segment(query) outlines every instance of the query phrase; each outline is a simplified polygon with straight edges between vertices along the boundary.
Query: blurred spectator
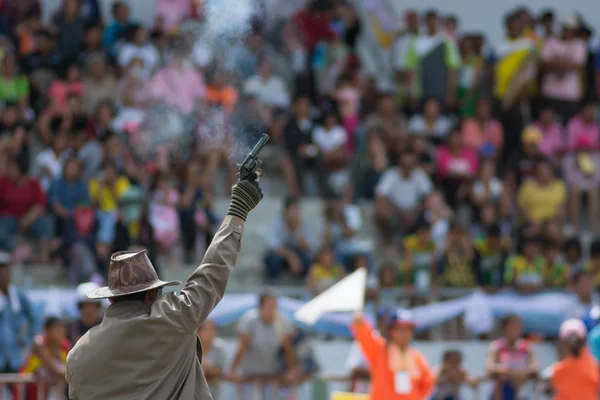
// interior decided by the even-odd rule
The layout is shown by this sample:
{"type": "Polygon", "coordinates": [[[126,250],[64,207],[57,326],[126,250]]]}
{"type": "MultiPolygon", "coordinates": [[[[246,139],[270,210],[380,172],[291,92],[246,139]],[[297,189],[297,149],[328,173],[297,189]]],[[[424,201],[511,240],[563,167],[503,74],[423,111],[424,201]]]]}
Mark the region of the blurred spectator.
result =
{"type": "Polygon", "coordinates": [[[433,285],[437,287],[450,287],[469,288],[478,285],[479,268],[478,261],[473,246],[472,240],[462,227],[457,224],[453,224],[449,230],[444,251],[441,256],[440,271],[434,271],[433,279],[431,284],[421,286],[421,290],[428,290],[429,286],[433,285]]]}
{"type": "Polygon", "coordinates": [[[483,57],[476,52],[475,43],[475,39],[471,36],[464,36],[460,42],[460,47],[462,62],[459,72],[457,88],[457,106],[460,110],[460,114],[463,118],[467,118],[473,116],[476,110],[476,106],[481,95],[483,72],[485,64],[483,57]]]}
{"type": "Polygon", "coordinates": [[[58,35],[58,51],[63,54],[65,58],[71,62],[75,61],[77,57],[77,53],[81,47],[83,43],[86,22],[85,18],[81,15],[81,0],[63,0],[62,6],[53,19],[53,23],[56,27],[58,35]]]}
{"type": "Polygon", "coordinates": [[[402,284],[421,290],[426,290],[430,287],[431,279],[438,255],[436,244],[431,235],[431,227],[428,222],[422,220],[417,223],[414,233],[403,238],[403,244],[404,258],[401,266],[400,275],[402,284]]]}
{"type": "Polygon", "coordinates": [[[130,26],[127,32],[127,40],[119,50],[117,58],[118,64],[123,68],[131,66],[136,59],[142,62],[138,64],[134,73],[145,79],[149,79],[155,69],[158,65],[160,56],[157,50],[154,46],[148,39],[148,32],[146,28],[140,25],[130,26]]]}
{"type": "Polygon", "coordinates": [[[83,79],[83,90],[85,94],[85,110],[89,115],[97,110],[99,105],[104,102],[109,101],[114,104],[118,98],[118,84],[112,72],[107,69],[106,58],[102,53],[96,53],[88,57],[86,61],[86,72],[83,79]]]}
{"type": "Polygon", "coordinates": [[[212,396],[214,400],[221,400],[220,394],[221,384],[226,364],[226,355],[225,342],[218,335],[218,330],[216,324],[211,320],[207,320],[202,325],[198,331],[198,335],[202,344],[203,355],[202,360],[202,368],[212,396]]]}
{"type": "Polygon", "coordinates": [[[125,40],[127,33],[134,24],[130,19],[129,12],[129,7],[124,1],[118,1],[112,4],[112,13],[113,21],[108,24],[107,25],[104,31],[103,38],[103,42],[104,48],[108,51],[109,55],[115,58],[117,57],[118,50],[117,48],[120,41],[125,40]]]}
{"type": "Polygon", "coordinates": [[[5,104],[3,112],[0,118],[0,152],[4,152],[8,154],[14,154],[23,165],[29,165],[31,156],[31,135],[28,127],[20,116],[19,105],[10,102],[5,104]]]}
{"type": "Polygon", "coordinates": [[[315,262],[310,267],[307,275],[306,286],[313,295],[317,295],[324,291],[340,280],[344,277],[344,267],[336,263],[334,248],[326,246],[318,250],[315,256],[315,262]]]}
{"type": "Polygon", "coordinates": [[[538,147],[542,155],[552,160],[558,160],[566,149],[564,131],[563,127],[560,123],[556,121],[554,110],[551,106],[543,106],[539,113],[538,119],[535,125],[541,132],[541,138],[538,144],[538,147]]]}
{"type": "Polygon", "coordinates": [[[94,217],[86,224],[81,225],[82,221],[77,219],[82,218],[77,213],[84,207],[89,207],[90,203],[89,196],[89,191],[87,182],[81,179],[81,162],[75,158],[71,158],[65,161],[61,176],[52,181],[48,191],[48,205],[54,216],[56,222],[55,229],[55,234],[65,242],[70,242],[74,240],[74,236],[87,236],[91,231],[93,227],[94,217]]]}
{"type": "Polygon", "coordinates": [[[247,400],[254,399],[255,385],[261,381],[261,398],[268,400],[278,399],[277,386],[279,366],[278,353],[280,348],[284,348],[287,372],[294,366],[293,356],[294,352],[292,338],[294,328],[290,321],[278,310],[277,298],[271,293],[260,295],[257,308],[249,310],[240,318],[237,329],[240,340],[231,368],[231,376],[249,383],[242,383],[241,399],[247,400]]]}
{"type": "Polygon", "coordinates": [[[542,134],[540,130],[534,127],[528,126],[523,131],[521,137],[521,145],[518,151],[514,152],[508,164],[507,181],[508,186],[512,190],[516,191],[518,186],[527,179],[533,177],[538,159],[542,156],[540,151],[539,144],[542,139],[542,134]]]}
{"type": "Polygon", "coordinates": [[[579,270],[574,273],[571,280],[571,288],[576,297],[576,302],[569,308],[565,312],[565,318],[574,318],[579,319],[583,318],[593,305],[599,304],[600,299],[596,290],[593,277],[591,273],[583,270],[579,270]]]}
{"type": "Polygon", "coordinates": [[[433,177],[435,173],[435,164],[432,152],[432,149],[428,142],[426,138],[422,136],[411,136],[411,146],[412,150],[417,157],[418,161],[418,167],[428,174],[428,176],[433,177]]]}
{"type": "Polygon", "coordinates": [[[298,199],[290,197],[285,200],[282,216],[274,221],[265,239],[267,243],[267,252],[265,260],[266,264],[266,274],[267,278],[270,283],[275,283],[285,267],[296,277],[305,277],[311,262],[311,251],[314,246],[310,240],[317,241],[319,240],[309,228],[305,221],[303,220],[298,199]]]}
{"type": "Polygon", "coordinates": [[[443,24],[444,31],[443,33],[456,42],[458,40],[459,22],[459,18],[455,15],[448,15],[444,17],[443,24]]]}
{"type": "Polygon", "coordinates": [[[168,66],[157,71],[151,82],[151,93],[155,100],[164,102],[169,106],[177,109],[183,113],[188,114],[195,110],[198,102],[206,96],[206,88],[203,75],[195,69],[181,53],[173,52],[168,66]]]}
{"type": "Polygon", "coordinates": [[[191,161],[187,167],[185,180],[179,186],[180,198],[179,208],[178,206],[180,224],[182,231],[183,248],[186,253],[185,255],[187,260],[195,260],[201,258],[207,245],[207,234],[210,230],[212,224],[216,222],[213,214],[211,210],[211,202],[209,197],[206,192],[205,181],[200,164],[196,161],[191,161]]]}
{"type": "Polygon", "coordinates": [[[20,72],[17,65],[15,54],[6,54],[2,61],[2,68],[0,72],[0,101],[7,102],[16,102],[24,111],[29,105],[29,82],[26,76],[20,72]]]}
{"type": "Polygon", "coordinates": [[[540,228],[540,224],[551,221],[563,221],[565,216],[565,209],[567,198],[566,188],[563,181],[556,178],[552,167],[547,160],[541,159],[536,163],[535,172],[533,179],[525,181],[519,188],[517,200],[521,216],[528,229],[538,231],[540,228]]]}
{"type": "Polygon", "coordinates": [[[312,194],[310,190],[315,191],[309,183],[310,176],[307,176],[312,169],[316,168],[319,155],[319,150],[318,146],[314,144],[313,140],[315,125],[311,115],[311,100],[307,97],[299,97],[294,101],[293,111],[284,130],[284,144],[288,154],[292,159],[296,171],[298,175],[298,182],[304,194],[312,194]]]}
{"type": "Polygon", "coordinates": [[[159,0],[155,5],[155,17],[162,20],[162,28],[166,30],[169,33],[173,33],[177,31],[181,22],[185,19],[190,16],[192,8],[191,1],[189,0],[159,0]]]}
{"type": "Polygon", "coordinates": [[[475,151],[482,157],[492,157],[497,158],[502,152],[504,143],[503,130],[502,126],[498,121],[493,118],[491,111],[491,104],[489,100],[484,98],[477,101],[473,116],[465,120],[462,125],[462,136],[464,145],[475,151]]]}
{"type": "Polygon", "coordinates": [[[436,145],[443,141],[451,129],[453,122],[451,119],[441,114],[441,109],[440,102],[434,98],[428,98],[425,102],[423,108],[423,114],[418,114],[412,117],[408,124],[408,130],[410,134],[424,136],[431,142],[436,145]]]}
{"type": "Polygon", "coordinates": [[[66,328],[64,323],[56,317],[50,317],[45,320],[42,335],[39,335],[34,338],[33,344],[28,356],[19,372],[25,374],[34,374],[41,383],[26,385],[26,398],[34,400],[41,400],[47,397],[51,387],[62,388],[56,384],[65,382],[66,357],[71,348],[71,344],[66,337],[66,328]],[[42,397],[38,396],[40,392],[38,385],[43,385],[41,389],[42,397]]]}
{"type": "Polygon", "coordinates": [[[115,237],[115,228],[118,216],[118,201],[130,187],[130,182],[128,178],[118,173],[117,168],[112,162],[106,162],[103,167],[101,172],[97,178],[92,178],[89,182],[90,198],[97,209],[98,227],[98,237],[97,250],[99,254],[103,259],[107,259],[110,254],[112,244],[115,237]]]}
{"type": "Polygon", "coordinates": [[[585,270],[591,274],[593,279],[593,284],[597,291],[600,286],[600,240],[594,240],[589,247],[589,260],[585,264],[585,270]]]}
{"type": "Polygon", "coordinates": [[[258,74],[247,79],[244,83],[244,93],[256,96],[262,104],[268,107],[276,107],[285,108],[289,106],[290,102],[289,94],[284,82],[281,78],[273,74],[271,61],[266,57],[258,61],[258,74]]]}
{"type": "Polygon", "coordinates": [[[84,42],[82,47],[77,56],[77,64],[83,67],[89,67],[90,57],[99,55],[104,56],[106,61],[114,61],[108,54],[108,53],[102,46],[102,41],[103,27],[101,23],[96,21],[97,22],[90,22],[86,23],[85,29],[84,42]]]}
{"type": "Polygon", "coordinates": [[[49,147],[39,153],[35,161],[33,169],[32,176],[39,180],[44,192],[47,192],[53,180],[57,179],[61,175],[64,164],[69,155],[67,147],[68,143],[68,135],[65,133],[59,132],[52,139],[51,147],[49,147]]]}
{"type": "Polygon", "coordinates": [[[211,72],[206,91],[206,98],[210,106],[215,107],[224,111],[229,116],[234,110],[239,98],[239,94],[237,90],[233,85],[229,84],[228,75],[222,70],[217,68],[211,72]]]}
{"type": "Polygon", "coordinates": [[[42,240],[39,255],[39,262],[46,265],[50,260],[52,249],[52,237],[54,230],[52,220],[46,213],[46,199],[38,180],[28,176],[26,168],[13,157],[9,156],[6,175],[0,177],[0,248],[8,250],[14,250],[15,237],[18,232],[42,240]]]}
{"type": "Polygon", "coordinates": [[[86,181],[95,176],[101,169],[104,157],[103,147],[94,137],[90,138],[85,130],[81,129],[72,133],[70,139],[73,149],[75,157],[81,161],[82,165],[82,178],[86,181]]]}
{"type": "Polygon", "coordinates": [[[544,240],[542,246],[542,251],[546,264],[546,270],[544,278],[545,286],[551,288],[560,288],[564,287],[568,284],[570,267],[567,263],[563,255],[561,250],[555,242],[548,240],[544,240]]]}
{"type": "Polygon", "coordinates": [[[405,66],[410,70],[410,82],[418,82],[418,93],[411,93],[413,104],[417,104],[415,98],[420,100],[434,98],[448,111],[456,108],[456,99],[458,79],[458,71],[461,61],[460,55],[455,42],[439,31],[439,20],[436,11],[428,11],[425,15],[425,33],[419,34],[410,45],[406,54],[405,66]]]}
{"type": "Polygon", "coordinates": [[[391,147],[396,139],[400,136],[406,133],[406,121],[403,115],[399,114],[396,109],[394,96],[389,93],[382,93],[377,100],[377,107],[376,112],[368,117],[364,124],[364,128],[367,133],[376,128],[380,129],[384,134],[382,138],[387,146],[391,147]]]}
{"type": "Polygon", "coordinates": [[[581,242],[578,237],[570,237],[564,244],[564,248],[565,260],[567,264],[569,271],[573,274],[580,270],[583,270],[585,266],[583,258],[583,247],[581,242]]]}
{"type": "Polygon", "coordinates": [[[473,150],[463,145],[461,135],[459,129],[455,129],[451,131],[446,139],[446,144],[439,147],[436,156],[436,175],[440,186],[450,206],[455,207],[465,202],[470,194],[470,183],[475,177],[477,173],[479,162],[477,155],[473,150]]]}
{"type": "Polygon", "coordinates": [[[154,177],[154,181],[150,190],[150,220],[154,230],[155,240],[157,243],[159,252],[168,257],[171,265],[178,265],[181,261],[176,259],[174,252],[176,244],[179,242],[181,233],[179,215],[176,207],[179,202],[179,192],[172,183],[173,179],[165,172],[160,172],[154,177]]]}
{"type": "Polygon", "coordinates": [[[523,293],[530,294],[543,287],[544,284],[545,260],[541,252],[541,244],[539,239],[535,237],[527,236],[522,239],[517,253],[507,258],[505,266],[504,279],[505,284],[514,286],[523,293]]]}
{"type": "Polygon", "coordinates": [[[520,318],[515,315],[507,315],[502,321],[502,328],[503,334],[501,338],[491,343],[489,347],[488,358],[486,367],[487,371],[495,382],[492,396],[499,398],[518,398],[522,388],[528,381],[536,376],[538,372],[538,364],[530,345],[528,341],[522,338],[523,332],[522,324],[520,318]]]}
{"type": "Polygon", "coordinates": [[[79,312],[79,318],[69,324],[66,336],[73,345],[86,333],[93,327],[101,323],[102,319],[101,315],[102,305],[102,300],[94,299],[88,299],[85,293],[100,287],[99,285],[91,282],[87,282],[79,285],[76,291],[78,296],[77,305],[79,312]]]}
{"type": "Polygon", "coordinates": [[[350,177],[347,184],[344,197],[347,202],[355,200],[373,200],[375,196],[375,189],[381,177],[388,168],[389,164],[388,150],[385,143],[385,133],[381,128],[373,127],[366,132],[367,138],[367,142],[363,149],[353,158],[350,171],[350,177]]]}
{"type": "Polygon", "coordinates": [[[562,173],[569,190],[570,198],[569,217],[574,229],[579,230],[581,219],[581,211],[583,196],[588,199],[589,222],[590,221],[592,232],[600,233],[600,216],[598,207],[600,207],[600,198],[598,190],[598,185],[600,185],[600,155],[597,154],[597,146],[588,136],[583,136],[578,139],[573,152],[569,153],[564,157],[562,165],[562,173]]]}
{"type": "Polygon", "coordinates": [[[436,386],[434,390],[433,400],[458,400],[460,397],[461,387],[466,384],[474,388],[478,385],[478,380],[472,376],[462,367],[463,357],[462,353],[458,350],[445,350],[442,356],[442,362],[440,366],[436,368],[436,386]]]}
{"type": "Polygon", "coordinates": [[[36,36],[37,50],[29,55],[23,58],[21,62],[23,72],[27,74],[32,91],[31,96],[31,103],[34,109],[39,110],[44,106],[44,97],[53,82],[58,75],[62,74],[65,69],[65,61],[64,57],[56,48],[56,38],[48,29],[42,29],[37,32],[36,36]]]}
{"type": "Polygon", "coordinates": [[[489,291],[502,288],[504,280],[504,273],[505,263],[510,250],[510,242],[502,232],[498,224],[490,226],[485,234],[474,240],[474,248],[476,251],[476,255],[479,259],[479,284],[489,291]]]}
{"type": "Polygon", "coordinates": [[[36,38],[36,33],[42,26],[41,14],[40,14],[39,10],[32,9],[25,14],[20,24],[16,27],[15,32],[17,44],[17,52],[19,57],[24,57],[29,55],[35,51],[37,47],[36,38]]]}
{"type": "Polygon", "coordinates": [[[31,344],[37,329],[36,318],[33,307],[26,295],[12,283],[12,265],[11,254],[4,251],[0,251],[0,317],[5,328],[5,332],[0,337],[0,373],[16,373],[24,361],[25,351],[31,344]]]}
{"type": "Polygon", "coordinates": [[[63,79],[57,79],[50,86],[48,94],[49,102],[48,111],[54,115],[64,112],[67,106],[67,99],[71,96],[76,96],[83,98],[85,94],[85,90],[81,80],[81,72],[79,67],[75,64],[72,64],[67,67],[66,74],[63,79]]]}
{"type": "Polygon", "coordinates": [[[404,234],[412,229],[421,210],[422,200],[433,188],[432,183],[423,170],[416,168],[416,156],[410,152],[405,152],[399,157],[397,166],[388,170],[382,177],[376,188],[376,222],[381,234],[384,245],[392,246],[394,242],[394,231],[401,229],[404,234]]]}
{"type": "Polygon", "coordinates": [[[541,31],[542,29],[541,36],[546,40],[554,36],[555,35],[556,21],[555,15],[553,10],[548,9],[543,11],[542,10],[539,20],[539,24],[541,31]]]}
{"type": "Polygon", "coordinates": [[[492,160],[486,159],[481,162],[479,170],[479,174],[473,185],[471,199],[473,205],[479,208],[486,204],[492,204],[497,207],[503,217],[508,214],[510,203],[510,198],[504,189],[502,181],[497,176],[495,164],[492,160]]]}
{"type": "Polygon", "coordinates": [[[546,39],[543,46],[541,58],[544,75],[541,90],[542,94],[555,109],[564,123],[576,115],[581,101],[584,95],[582,75],[586,62],[587,54],[586,43],[578,37],[579,23],[575,17],[566,17],[562,23],[562,37],[553,36],[546,39]]]}
{"type": "Polygon", "coordinates": [[[411,82],[410,81],[410,70],[406,64],[406,55],[414,39],[419,33],[420,22],[419,21],[419,15],[417,11],[409,9],[405,11],[404,18],[405,27],[395,40],[392,52],[392,67],[395,73],[396,80],[399,86],[399,90],[402,94],[405,97],[415,92],[414,90],[416,82],[411,82]],[[408,85],[412,83],[412,88],[408,85]]]}
{"type": "Polygon", "coordinates": [[[334,110],[328,110],[323,113],[323,121],[322,125],[317,126],[313,132],[312,142],[318,147],[321,158],[321,163],[325,170],[320,173],[325,173],[326,184],[328,189],[333,191],[333,193],[339,193],[346,183],[346,179],[345,168],[348,162],[347,149],[348,134],[340,122],[339,114],[334,110]]]}
{"type": "Polygon", "coordinates": [[[442,248],[445,242],[446,236],[448,232],[450,220],[453,218],[453,211],[448,205],[441,193],[437,191],[432,191],[427,197],[424,206],[423,215],[425,219],[430,225],[432,238],[436,245],[436,249],[442,248]]]}
{"type": "Polygon", "coordinates": [[[600,128],[596,120],[595,103],[587,100],[582,106],[579,114],[572,118],[568,123],[566,127],[566,144],[567,150],[572,151],[574,150],[580,137],[586,137],[596,148],[600,142],[600,128]]]}

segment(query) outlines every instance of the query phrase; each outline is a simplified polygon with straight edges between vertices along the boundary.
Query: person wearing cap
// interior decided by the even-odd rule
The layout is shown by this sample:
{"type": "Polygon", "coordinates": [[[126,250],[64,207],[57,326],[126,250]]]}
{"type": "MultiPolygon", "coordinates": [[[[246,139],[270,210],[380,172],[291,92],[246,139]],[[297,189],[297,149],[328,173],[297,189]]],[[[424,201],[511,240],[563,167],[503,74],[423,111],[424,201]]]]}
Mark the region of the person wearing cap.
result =
{"type": "Polygon", "coordinates": [[[89,299],[86,295],[87,293],[100,287],[97,283],[91,282],[87,282],[79,285],[76,290],[78,298],[77,301],[77,306],[80,312],[80,317],[76,320],[72,322],[68,328],[67,336],[71,343],[75,343],[88,331],[93,327],[99,324],[102,320],[99,314],[102,307],[102,299],[89,299]]]}
{"type": "Polygon", "coordinates": [[[417,350],[410,347],[413,335],[415,324],[409,311],[402,310],[390,315],[388,322],[389,340],[382,338],[363,317],[361,312],[356,313],[351,326],[351,330],[357,342],[359,343],[370,369],[371,377],[371,388],[370,395],[372,399],[401,400],[423,400],[429,396],[435,384],[435,377],[424,356],[417,350]]]}
{"type": "Polygon", "coordinates": [[[549,373],[549,377],[550,385],[554,393],[553,400],[597,400],[600,387],[600,373],[597,362],[592,356],[586,344],[587,331],[584,323],[578,319],[569,319],[562,323],[559,332],[559,337],[562,345],[565,346],[567,353],[564,359],[563,359],[551,367],[549,373]]]}
{"type": "Polygon", "coordinates": [[[24,293],[18,289],[11,282],[12,261],[10,253],[0,251],[0,326],[2,330],[0,334],[0,374],[5,373],[16,373],[23,363],[27,349],[31,344],[38,328],[38,323],[35,317],[32,304],[24,293]]]}
{"type": "Polygon", "coordinates": [[[114,253],[110,260],[107,286],[90,291],[86,296],[91,299],[109,298],[111,304],[106,311],[102,322],[88,331],[75,345],[67,357],[66,374],[70,400],[85,399],[110,400],[157,399],[205,400],[212,398],[201,366],[202,346],[197,334],[199,328],[224,295],[229,277],[238,257],[245,220],[250,212],[262,200],[262,193],[256,181],[257,175],[251,174],[233,185],[228,214],[217,232],[200,265],[189,278],[179,294],[173,292],[162,295],[163,287],[181,285],[180,281],[164,281],[159,278],[145,251],[135,252],[126,251],[114,253]]]}

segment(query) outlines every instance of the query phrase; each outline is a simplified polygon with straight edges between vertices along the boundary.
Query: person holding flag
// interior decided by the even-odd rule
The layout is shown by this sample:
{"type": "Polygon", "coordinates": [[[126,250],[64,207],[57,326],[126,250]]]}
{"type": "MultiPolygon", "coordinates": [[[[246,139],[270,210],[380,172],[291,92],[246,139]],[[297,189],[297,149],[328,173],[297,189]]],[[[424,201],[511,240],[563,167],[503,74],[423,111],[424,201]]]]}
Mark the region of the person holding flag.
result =
{"type": "Polygon", "coordinates": [[[388,331],[389,339],[383,339],[363,317],[361,311],[356,311],[351,327],[351,331],[361,348],[370,368],[372,380],[370,397],[373,399],[400,400],[422,400],[428,398],[435,384],[435,376],[422,353],[410,346],[413,336],[415,324],[409,311],[403,310],[392,314],[388,321],[388,331]]]}

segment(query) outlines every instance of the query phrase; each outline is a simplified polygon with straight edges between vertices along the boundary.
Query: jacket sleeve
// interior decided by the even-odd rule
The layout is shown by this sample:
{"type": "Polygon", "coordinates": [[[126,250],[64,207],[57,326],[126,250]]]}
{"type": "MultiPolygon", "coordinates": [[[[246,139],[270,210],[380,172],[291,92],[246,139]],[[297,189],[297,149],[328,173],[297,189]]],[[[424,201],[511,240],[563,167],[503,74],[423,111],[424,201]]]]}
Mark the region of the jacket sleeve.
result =
{"type": "Polygon", "coordinates": [[[65,366],[66,366],[65,371],[65,379],[67,383],[68,387],[68,396],[69,400],[78,400],[78,398],[75,392],[75,388],[73,384],[71,382],[71,378],[68,363],[68,361],[65,366]]]}
{"type": "Polygon", "coordinates": [[[357,322],[353,322],[351,326],[351,330],[357,343],[359,344],[365,358],[371,367],[375,365],[376,356],[380,348],[385,345],[384,341],[364,318],[357,322]]]}
{"type": "Polygon", "coordinates": [[[206,252],[201,264],[188,279],[180,294],[170,293],[160,298],[153,306],[160,308],[156,311],[187,332],[196,332],[224,295],[229,277],[237,260],[240,249],[243,224],[242,220],[227,216],[212,241],[206,252]]]}
{"type": "Polygon", "coordinates": [[[418,389],[419,393],[419,397],[424,399],[429,397],[434,387],[435,383],[435,376],[427,361],[423,355],[419,352],[414,352],[420,374],[420,383],[418,389]]]}

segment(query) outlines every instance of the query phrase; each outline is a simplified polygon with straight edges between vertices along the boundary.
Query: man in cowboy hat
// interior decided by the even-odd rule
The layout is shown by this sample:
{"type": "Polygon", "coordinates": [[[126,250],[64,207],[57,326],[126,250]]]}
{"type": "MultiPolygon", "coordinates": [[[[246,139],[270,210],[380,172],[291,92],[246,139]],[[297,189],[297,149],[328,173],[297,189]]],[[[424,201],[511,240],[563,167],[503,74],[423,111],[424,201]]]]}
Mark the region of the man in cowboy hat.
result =
{"type": "Polygon", "coordinates": [[[224,294],[229,276],[235,264],[239,251],[244,222],[248,214],[263,197],[256,180],[256,174],[251,174],[233,186],[229,212],[208,249],[201,264],[187,281],[180,294],[172,293],[161,295],[162,287],[180,285],[177,281],[166,282],[159,279],[145,252],[119,252],[112,255],[109,267],[108,286],[93,290],[87,294],[87,298],[109,298],[110,304],[101,323],[87,332],[77,343],[68,355],[66,377],[69,384],[69,396],[71,400],[82,399],[110,400],[157,399],[205,400],[211,397],[201,366],[202,350],[197,331],[224,294]]]}

